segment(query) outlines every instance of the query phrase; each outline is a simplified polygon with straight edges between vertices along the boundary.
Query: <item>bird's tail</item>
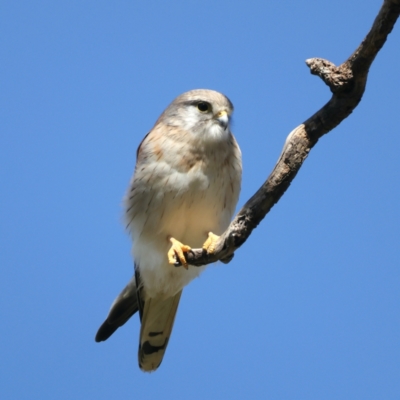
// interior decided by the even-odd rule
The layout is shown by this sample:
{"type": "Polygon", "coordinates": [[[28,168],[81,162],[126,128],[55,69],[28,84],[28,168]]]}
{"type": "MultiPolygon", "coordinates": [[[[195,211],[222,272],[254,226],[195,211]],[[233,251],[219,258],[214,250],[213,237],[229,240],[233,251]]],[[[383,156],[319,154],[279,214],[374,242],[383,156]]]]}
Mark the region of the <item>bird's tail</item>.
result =
{"type": "Polygon", "coordinates": [[[156,370],[162,362],[173,326],[182,291],[181,291],[174,296],[169,298],[149,298],[145,300],[142,318],[138,356],[140,368],[144,371],[150,372],[156,370]]]}

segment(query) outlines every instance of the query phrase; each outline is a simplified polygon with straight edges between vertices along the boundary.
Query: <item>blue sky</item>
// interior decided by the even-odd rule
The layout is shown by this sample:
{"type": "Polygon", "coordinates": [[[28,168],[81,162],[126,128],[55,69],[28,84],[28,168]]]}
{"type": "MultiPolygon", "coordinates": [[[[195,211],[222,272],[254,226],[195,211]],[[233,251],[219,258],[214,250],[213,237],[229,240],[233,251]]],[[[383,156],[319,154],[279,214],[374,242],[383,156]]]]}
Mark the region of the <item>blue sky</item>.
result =
{"type": "Polygon", "coordinates": [[[239,206],[243,205],[267,177],[278,157],[287,134],[331,98],[328,88],[308,71],[303,60],[318,56],[339,64],[352,53],[368,31],[382,3],[377,0],[306,1],[80,1],[3,1],[0,5],[1,86],[0,181],[0,304],[2,324],[0,347],[0,391],[6,399],[106,399],[115,398],[154,399],[398,399],[400,395],[400,248],[399,244],[400,224],[400,79],[400,28],[397,24],[371,69],[364,98],[352,115],[317,144],[286,194],[251,236],[229,265],[215,264],[185,289],[165,359],[157,372],[145,375],[137,367],[138,317],[134,318],[105,343],[96,344],[93,338],[112,301],[131,276],[130,240],[123,228],[121,200],[134,167],[136,147],[166,106],[180,93],[195,88],[211,88],[225,93],[235,105],[233,130],[243,152],[244,174],[239,206]]]}

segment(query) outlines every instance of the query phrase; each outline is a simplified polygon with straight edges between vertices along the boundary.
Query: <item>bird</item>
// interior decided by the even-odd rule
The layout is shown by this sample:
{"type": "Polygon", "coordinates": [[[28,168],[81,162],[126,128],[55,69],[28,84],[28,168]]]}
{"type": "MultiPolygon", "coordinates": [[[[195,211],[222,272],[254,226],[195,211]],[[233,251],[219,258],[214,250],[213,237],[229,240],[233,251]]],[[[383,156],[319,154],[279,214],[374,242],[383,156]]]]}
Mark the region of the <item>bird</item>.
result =
{"type": "Polygon", "coordinates": [[[241,151],[230,129],[233,105],[225,95],[216,91],[205,89],[196,89],[181,94],[168,106],[142,141],[137,149],[135,169],[124,200],[126,226],[132,238],[132,252],[134,264],[134,275],[112,304],[108,315],[95,336],[96,342],[105,341],[138,311],[141,322],[138,355],[139,368],[146,372],[155,371],[162,362],[172,330],[183,288],[205,270],[206,266],[192,266],[187,263],[185,255],[192,248],[201,248],[213,254],[218,238],[228,227],[236,207],[241,187],[242,167],[241,151]]]}

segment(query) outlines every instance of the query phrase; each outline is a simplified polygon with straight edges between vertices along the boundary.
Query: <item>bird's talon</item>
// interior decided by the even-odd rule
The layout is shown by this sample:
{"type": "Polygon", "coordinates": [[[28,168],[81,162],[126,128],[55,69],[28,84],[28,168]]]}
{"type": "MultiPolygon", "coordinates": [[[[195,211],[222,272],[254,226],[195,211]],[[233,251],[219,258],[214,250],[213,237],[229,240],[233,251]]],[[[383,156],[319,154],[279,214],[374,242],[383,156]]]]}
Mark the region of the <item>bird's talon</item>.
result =
{"type": "Polygon", "coordinates": [[[216,244],[220,236],[216,235],[209,231],[208,236],[202,247],[205,250],[209,253],[211,254],[215,252],[216,244]]]}
{"type": "Polygon", "coordinates": [[[190,251],[191,247],[183,244],[177,240],[171,237],[170,239],[169,239],[172,244],[172,245],[168,252],[168,262],[173,265],[175,266],[179,266],[179,262],[185,269],[188,269],[188,266],[184,253],[190,251]]]}

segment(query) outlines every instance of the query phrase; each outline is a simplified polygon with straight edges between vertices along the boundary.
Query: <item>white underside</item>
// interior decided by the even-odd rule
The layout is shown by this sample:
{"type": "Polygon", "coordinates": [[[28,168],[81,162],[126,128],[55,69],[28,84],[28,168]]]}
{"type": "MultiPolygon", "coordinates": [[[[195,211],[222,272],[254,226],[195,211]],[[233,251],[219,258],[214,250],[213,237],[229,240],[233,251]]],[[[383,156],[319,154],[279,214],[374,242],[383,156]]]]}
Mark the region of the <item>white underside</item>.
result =
{"type": "Polygon", "coordinates": [[[192,248],[201,248],[211,230],[214,234],[221,234],[229,224],[232,212],[231,210],[224,210],[221,202],[214,208],[217,199],[213,195],[214,191],[191,190],[180,195],[170,194],[157,199],[157,194],[153,197],[151,209],[149,210],[150,218],[145,219],[145,215],[138,216],[133,222],[132,226],[133,246],[132,250],[135,262],[139,267],[141,277],[148,296],[153,297],[164,293],[166,297],[174,295],[204,270],[207,266],[199,267],[189,266],[188,271],[182,267],[176,267],[168,263],[167,253],[171,245],[168,239],[169,235],[192,248]]]}

